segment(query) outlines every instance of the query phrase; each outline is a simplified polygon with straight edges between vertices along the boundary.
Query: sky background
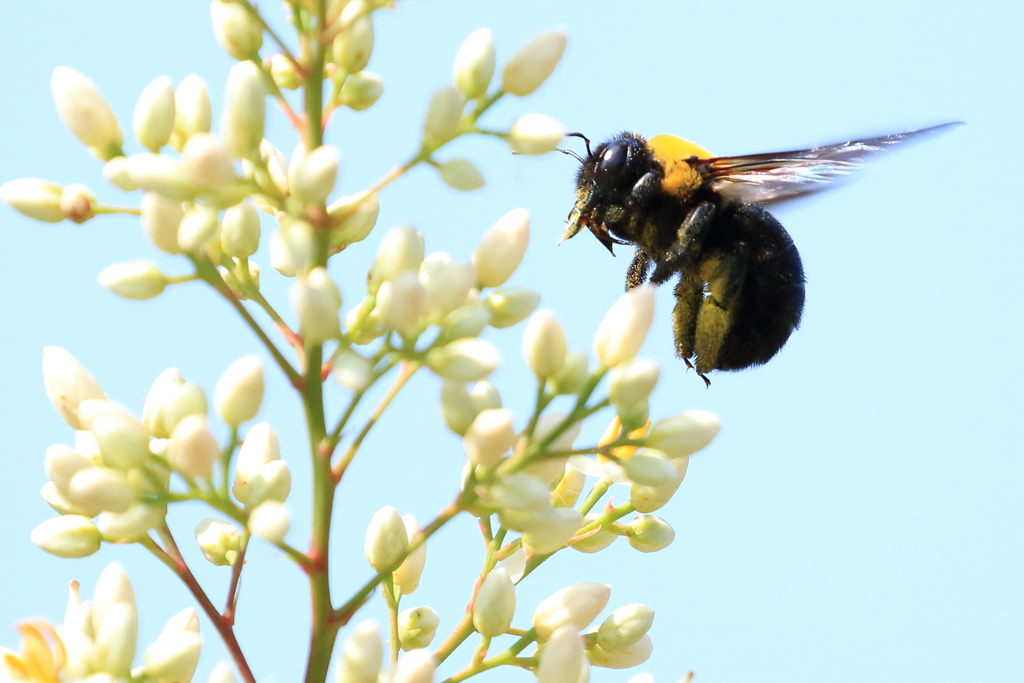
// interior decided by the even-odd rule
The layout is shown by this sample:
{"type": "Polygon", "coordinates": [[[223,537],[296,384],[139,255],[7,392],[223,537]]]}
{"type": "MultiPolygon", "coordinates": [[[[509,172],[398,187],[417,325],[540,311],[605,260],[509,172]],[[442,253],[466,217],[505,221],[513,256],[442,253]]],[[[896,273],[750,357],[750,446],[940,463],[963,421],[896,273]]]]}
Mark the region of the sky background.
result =
{"type": "MultiPolygon", "coordinates": [[[[712,446],[695,457],[677,497],[659,513],[677,529],[672,547],[644,556],[621,541],[596,556],[562,552],[520,587],[516,626],[527,626],[537,600],[581,579],[612,584],[610,609],[638,601],[657,609],[652,659],[635,671],[594,670],[593,681],[621,681],[642,670],[667,683],[693,670],[697,683],[1019,681],[1024,667],[1024,485],[1021,254],[1024,244],[1016,163],[1024,154],[1021,95],[1023,7],[1018,3],[822,2],[473,2],[409,0],[378,16],[376,49],[369,68],[383,77],[387,92],[368,113],[341,112],[327,137],[344,155],[338,195],[360,190],[414,150],[429,93],[450,81],[451,63],[463,37],[483,25],[493,29],[500,63],[541,30],[559,27],[569,32],[569,46],[555,75],[532,98],[502,101],[482,123],[503,128],[524,112],[544,112],[597,140],[623,130],[684,135],[722,156],[789,149],[961,120],[968,125],[880,158],[842,188],[775,209],[803,255],[808,284],[804,322],[778,357],[762,368],[713,376],[710,390],[672,354],[669,287],[659,290],[657,319],[641,355],[658,360],[663,376],[650,404],[657,419],[694,407],[716,412],[725,426],[712,446]]],[[[48,556],[29,542],[31,529],[53,514],[41,499],[44,448],[73,436],[50,407],[41,386],[40,350],[50,343],[69,349],[102,383],[109,395],[137,412],[155,375],[173,365],[209,391],[233,359],[262,350],[224,304],[199,285],[179,286],[148,303],[121,301],[98,286],[95,276],[110,263],[152,257],[173,274],[186,272],[185,264],[155,252],[131,216],[52,226],[32,222],[3,207],[0,211],[0,367],[4,445],[0,463],[0,645],[15,646],[14,622],[39,615],[59,622],[72,578],[90,595],[100,569],[112,560],[123,562],[137,589],[141,615],[140,651],[191,598],[165,568],[139,548],[106,546],[94,557],[71,561],[48,556]]],[[[138,203],[103,183],[100,166],[59,122],[48,88],[53,66],[71,65],[96,81],[128,131],[138,92],[156,76],[206,78],[218,113],[230,60],[211,35],[207,3],[110,2],[8,3],[0,21],[0,55],[7,66],[0,115],[0,183],[23,176],[86,184],[109,203],[138,203]]],[[[621,290],[629,250],[614,259],[587,235],[555,247],[573,198],[574,160],[560,155],[515,158],[497,140],[473,138],[451,146],[483,169],[489,185],[470,195],[447,189],[430,169],[418,169],[383,193],[378,230],[331,265],[349,307],[363,297],[362,279],[386,228],[409,222],[424,232],[428,249],[467,259],[481,233],[506,211],[522,206],[532,213],[532,242],[511,284],[537,288],[565,326],[571,348],[590,349],[593,330],[621,290]]],[[[360,551],[365,527],[375,509],[389,503],[426,521],[453,496],[463,458],[458,441],[438,419],[438,380],[424,372],[410,383],[368,441],[337,495],[334,589],[340,601],[371,575],[360,551]]],[[[291,563],[257,540],[244,575],[237,632],[259,681],[298,681],[305,662],[307,583],[291,563]]],[[[422,585],[403,605],[432,605],[441,615],[441,635],[457,623],[479,566],[479,544],[472,520],[461,519],[432,539],[422,585]]],[[[294,476],[292,544],[306,546],[308,478],[299,406],[278,375],[271,372],[262,416],[276,427],[294,476]]],[[[532,408],[533,385],[518,349],[523,325],[485,335],[504,355],[493,381],[521,422],[532,408]]],[[[190,530],[206,513],[197,505],[172,508],[173,527],[215,603],[221,603],[229,572],[202,562],[190,530]]],[[[199,681],[225,653],[205,620],[199,681]]],[[[268,136],[288,154],[296,139],[275,110],[268,136]]],[[[280,302],[288,282],[270,269],[262,251],[264,291],[280,302]]],[[[494,681],[527,680],[524,671],[484,673],[494,681]]],[[[578,442],[594,441],[606,422],[594,419],[578,442]]],[[[470,657],[462,649],[441,670],[448,675],[470,657]]],[[[267,15],[284,30],[278,3],[266,2],[267,15]]],[[[336,411],[345,394],[332,384],[329,404],[336,411]]],[[[385,615],[379,595],[365,613],[385,615]]]]}

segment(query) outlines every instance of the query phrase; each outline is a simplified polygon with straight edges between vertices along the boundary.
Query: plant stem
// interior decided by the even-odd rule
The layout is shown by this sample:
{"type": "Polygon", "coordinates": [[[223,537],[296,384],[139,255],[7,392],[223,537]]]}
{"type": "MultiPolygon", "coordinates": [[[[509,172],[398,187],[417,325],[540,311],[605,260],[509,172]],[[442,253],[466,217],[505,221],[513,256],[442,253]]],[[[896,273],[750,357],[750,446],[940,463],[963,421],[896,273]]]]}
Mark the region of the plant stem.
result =
{"type": "Polygon", "coordinates": [[[226,604],[223,613],[223,617],[228,624],[233,625],[239,590],[241,573],[244,566],[245,559],[245,555],[250,537],[248,530],[244,529],[240,539],[240,544],[238,554],[235,561],[232,566],[232,572],[228,590],[226,604]]]}

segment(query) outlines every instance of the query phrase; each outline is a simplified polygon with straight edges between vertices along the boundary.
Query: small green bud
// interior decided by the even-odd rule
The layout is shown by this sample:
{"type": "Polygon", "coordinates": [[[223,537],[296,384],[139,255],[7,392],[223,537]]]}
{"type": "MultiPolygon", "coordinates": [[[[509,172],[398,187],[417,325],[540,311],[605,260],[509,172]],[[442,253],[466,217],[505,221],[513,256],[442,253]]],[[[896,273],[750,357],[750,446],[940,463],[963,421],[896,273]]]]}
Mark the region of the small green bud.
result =
{"type": "Polygon", "coordinates": [[[540,294],[534,290],[522,287],[515,287],[507,286],[492,290],[484,299],[484,304],[491,313],[491,326],[499,329],[509,327],[523,320],[535,310],[540,301],[540,294]]]}
{"type": "Polygon", "coordinates": [[[459,126],[465,102],[461,94],[454,87],[446,86],[437,90],[432,97],[429,104],[424,124],[423,136],[424,144],[435,149],[448,142],[459,134],[459,126]]]}
{"type": "Polygon", "coordinates": [[[483,175],[475,165],[467,159],[457,157],[436,165],[443,181],[451,188],[462,191],[471,191],[482,188],[485,184],[485,179],[483,175]]]}
{"type": "Polygon", "coordinates": [[[349,76],[342,87],[340,94],[340,102],[354,111],[363,111],[368,109],[376,103],[384,92],[384,85],[382,79],[376,74],[364,70],[349,76]]]}
{"type": "Polygon", "coordinates": [[[566,352],[563,364],[555,376],[551,378],[551,385],[556,394],[563,395],[570,395],[579,392],[584,386],[589,375],[588,365],[589,361],[586,351],[582,350],[566,352]]]}
{"type": "Polygon", "coordinates": [[[482,97],[486,92],[494,73],[495,67],[495,50],[490,29],[482,28],[470,34],[462,44],[456,56],[453,71],[453,78],[455,85],[466,98],[471,100],[482,97]]]}
{"type": "Polygon", "coordinates": [[[398,632],[401,649],[406,651],[428,647],[434,638],[440,619],[436,612],[429,607],[424,606],[402,611],[398,617],[398,632]]]}
{"type": "Polygon", "coordinates": [[[136,138],[144,147],[156,152],[168,142],[174,127],[175,119],[175,94],[170,78],[161,75],[144,88],[134,110],[133,125],[136,138]]]}
{"type": "Polygon", "coordinates": [[[538,378],[545,379],[556,375],[565,364],[567,343],[564,331],[551,310],[543,309],[532,316],[523,333],[522,352],[527,364],[538,378]]]}
{"type": "MultiPolygon", "coordinates": [[[[590,554],[598,552],[608,547],[618,539],[619,535],[603,529],[599,529],[585,538],[577,541],[571,546],[574,550],[585,553],[590,554]]],[[[597,513],[589,513],[584,519],[584,525],[588,524],[598,519],[601,515],[597,513]]]]}
{"type": "Polygon", "coordinates": [[[340,221],[332,231],[332,242],[340,246],[350,244],[361,241],[369,235],[376,223],[379,211],[379,204],[378,195],[374,193],[368,196],[366,192],[361,192],[356,194],[340,198],[327,207],[328,215],[340,221]]]}
{"type": "Polygon", "coordinates": [[[220,233],[221,245],[225,254],[235,257],[247,257],[253,255],[258,249],[261,232],[259,216],[251,202],[243,201],[225,211],[220,233]]]}
{"type": "Polygon", "coordinates": [[[139,300],[144,300],[156,297],[164,290],[167,280],[155,263],[147,260],[129,262],[111,265],[102,271],[99,276],[99,281],[101,285],[113,293],[125,298],[139,300]]]}
{"type": "Polygon", "coordinates": [[[374,26],[371,11],[364,0],[351,0],[344,8],[339,19],[339,24],[346,27],[336,37],[333,44],[334,60],[338,67],[351,74],[361,71],[367,66],[373,51],[375,37],[374,26]]]}
{"type": "Polygon", "coordinates": [[[641,604],[630,604],[616,610],[603,622],[598,631],[596,644],[607,652],[619,651],[633,646],[645,636],[653,624],[655,613],[653,609],[641,604]]]}
{"type": "Polygon", "coordinates": [[[31,533],[31,541],[45,551],[58,557],[69,558],[78,558],[90,556],[99,550],[101,543],[101,533],[89,517],[78,515],[63,515],[45,521],[37,526],[31,533]]]}
{"type": "Polygon", "coordinates": [[[186,212],[179,225],[177,241],[183,251],[190,252],[197,250],[216,237],[220,224],[216,211],[208,206],[198,206],[186,212]]]}
{"type": "Polygon", "coordinates": [[[63,189],[60,185],[46,181],[28,178],[24,178],[7,182],[0,186],[0,198],[13,209],[26,216],[40,221],[56,223],[65,220],[65,215],[61,208],[61,197],[63,189]]]}
{"type": "Polygon", "coordinates": [[[198,133],[209,133],[211,129],[212,109],[207,87],[205,81],[197,75],[193,74],[183,79],[175,91],[175,122],[171,141],[175,149],[181,151],[189,138],[198,133]]]}
{"type": "Polygon", "coordinates": [[[238,60],[248,60],[256,56],[263,42],[262,28],[259,23],[242,4],[225,0],[214,0],[211,4],[211,15],[215,37],[225,51],[232,57],[238,60]]]}
{"type": "Polygon", "coordinates": [[[653,651],[653,643],[648,635],[644,635],[638,642],[631,646],[615,651],[607,651],[597,645],[586,651],[586,656],[592,665],[605,668],[622,669],[635,667],[647,661],[653,651]]]}
{"type": "Polygon", "coordinates": [[[270,65],[269,65],[271,76],[274,82],[280,89],[289,90],[296,90],[301,84],[301,79],[294,62],[282,53],[276,53],[270,57],[270,65]]]}
{"type": "Polygon", "coordinates": [[[540,35],[522,48],[505,65],[502,76],[502,88],[510,94],[522,97],[531,94],[549,77],[557,65],[564,51],[567,37],[564,31],[551,31],[540,35]]]}
{"type": "Polygon", "coordinates": [[[426,359],[428,365],[434,373],[443,378],[465,381],[476,381],[484,378],[496,370],[500,362],[500,357],[496,348],[488,342],[475,338],[462,338],[451,342],[444,346],[428,352],[426,359]]]}
{"type": "Polygon", "coordinates": [[[539,155],[547,153],[557,148],[564,136],[564,128],[559,121],[543,114],[526,114],[515,121],[509,131],[509,143],[514,153],[528,155],[539,155]]]}
{"type": "Polygon", "coordinates": [[[646,553],[660,551],[672,543],[675,537],[675,532],[667,522],[657,516],[648,514],[636,517],[628,524],[629,534],[627,539],[633,548],[646,553]]]}
{"type": "Polygon", "coordinates": [[[529,241],[529,212],[525,209],[516,209],[502,216],[482,237],[472,255],[472,261],[476,270],[478,283],[483,287],[496,287],[504,284],[520,264],[529,241]]]}

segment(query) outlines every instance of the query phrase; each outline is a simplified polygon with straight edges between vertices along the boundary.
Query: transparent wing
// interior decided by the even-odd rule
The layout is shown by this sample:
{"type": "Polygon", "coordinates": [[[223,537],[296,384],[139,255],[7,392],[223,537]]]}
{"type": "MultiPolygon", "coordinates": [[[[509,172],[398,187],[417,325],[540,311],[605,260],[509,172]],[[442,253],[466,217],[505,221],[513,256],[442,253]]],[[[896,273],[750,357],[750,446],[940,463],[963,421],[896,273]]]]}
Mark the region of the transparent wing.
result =
{"type": "Polygon", "coordinates": [[[940,132],[962,124],[961,122],[952,122],[919,130],[840,143],[796,151],[704,159],[695,159],[691,162],[711,188],[728,197],[744,202],[764,203],[817,191],[860,167],[868,157],[909,140],[940,132]]]}

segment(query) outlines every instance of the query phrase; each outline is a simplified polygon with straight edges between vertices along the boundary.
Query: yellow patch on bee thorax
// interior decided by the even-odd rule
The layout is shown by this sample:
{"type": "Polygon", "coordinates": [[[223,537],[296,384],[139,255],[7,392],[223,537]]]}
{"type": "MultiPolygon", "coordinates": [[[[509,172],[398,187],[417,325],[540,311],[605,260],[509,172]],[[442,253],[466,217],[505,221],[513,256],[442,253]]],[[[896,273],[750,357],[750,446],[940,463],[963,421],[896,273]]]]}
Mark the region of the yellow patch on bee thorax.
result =
{"type": "Polygon", "coordinates": [[[662,191],[677,196],[685,196],[694,191],[701,184],[701,178],[688,162],[691,157],[704,158],[712,158],[711,152],[688,140],[673,135],[659,135],[650,138],[649,143],[652,154],[662,165],[664,169],[664,176],[662,182],[662,191]]]}

